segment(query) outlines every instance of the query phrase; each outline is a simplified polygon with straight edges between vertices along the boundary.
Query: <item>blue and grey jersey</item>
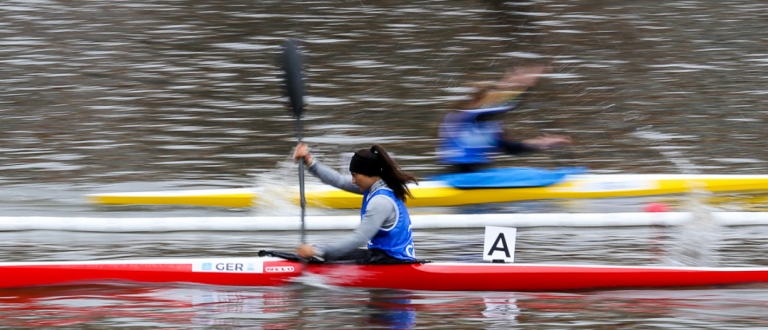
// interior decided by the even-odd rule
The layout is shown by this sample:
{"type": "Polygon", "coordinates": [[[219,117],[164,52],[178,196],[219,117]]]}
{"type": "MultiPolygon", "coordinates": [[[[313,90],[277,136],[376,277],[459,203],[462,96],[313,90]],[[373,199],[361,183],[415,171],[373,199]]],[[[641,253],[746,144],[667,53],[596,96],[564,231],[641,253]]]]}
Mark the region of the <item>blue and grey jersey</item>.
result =
{"type": "MultiPolygon", "coordinates": [[[[361,223],[352,234],[336,242],[316,247],[319,255],[326,259],[333,259],[366,245],[381,230],[387,230],[393,228],[398,222],[399,211],[396,204],[383,196],[369,199],[362,210],[361,223]]],[[[358,194],[363,194],[353,182],[351,176],[342,174],[314,158],[311,164],[307,168],[311,174],[319,178],[322,182],[343,190],[358,194]]],[[[371,195],[379,189],[387,187],[385,181],[379,180],[370,189],[371,195]]]]}
{"type": "Polygon", "coordinates": [[[490,155],[499,151],[499,141],[504,140],[504,132],[500,121],[476,121],[479,113],[458,111],[447,114],[440,126],[439,135],[440,139],[437,150],[438,159],[439,163],[451,165],[460,164],[486,164],[492,162],[490,155]]]}
{"type": "Polygon", "coordinates": [[[446,114],[439,130],[439,142],[437,148],[438,163],[449,165],[477,165],[488,164],[492,162],[491,156],[499,152],[504,152],[510,154],[518,154],[537,150],[537,148],[521,142],[506,139],[501,120],[479,120],[480,116],[503,112],[512,109],[508,107],[493,108],[457,111],[446,114]]]}
{"type": "Polygon", "coordinates": [[[361,210],[361,218],[364,218],[368,210],[367,205],[374,200],[386,200],[393,205],[396,211],[395,217],[397,220],[393,225],[380,228],[368,243],[368,248],[382,250],[390,256],[402,260],[416,260],[412,231],[411,219],[403,201],[397,198],[392,190],[386,186],[364,193],[363,206],[361,210]]]}

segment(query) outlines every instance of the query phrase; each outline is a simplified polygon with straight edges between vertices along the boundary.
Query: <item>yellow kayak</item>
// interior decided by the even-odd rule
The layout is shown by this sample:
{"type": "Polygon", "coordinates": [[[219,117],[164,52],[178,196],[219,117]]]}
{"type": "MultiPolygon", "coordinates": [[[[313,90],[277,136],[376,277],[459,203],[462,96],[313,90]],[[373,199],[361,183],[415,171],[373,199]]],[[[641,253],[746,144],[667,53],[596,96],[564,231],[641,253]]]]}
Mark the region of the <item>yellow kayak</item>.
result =
{"type": "MultiPolygon", "coordinates": [[[[561,182],[547,186],[535,187],[458,189],[439,181],[428,181],[409,187],[414,197],[407,200],[407,205],[413,207],[431,207],[553,199],[585,199],[631,197],[680,194],[699,189],[717,193],[768,192],[768,175],[711,175],[657,174],[618,174],[614,175],[588,174],[569,175],[561,182]]],[[[263,198],[255,187],[227,189],[112,193],[86,195],[89,201],[96,204],[113,205],[137,204],[142,205],[177,205],[242,208],[256,206],[258,198],[263,198]]],[[[352,209],[361,207],[361,199],[360,195],[325,186],[311,186],[306,189],[307,206],[341,209],[352,209]]],[[[298,203],[298,192],[291,198],[293,203],[298,203]]]]}

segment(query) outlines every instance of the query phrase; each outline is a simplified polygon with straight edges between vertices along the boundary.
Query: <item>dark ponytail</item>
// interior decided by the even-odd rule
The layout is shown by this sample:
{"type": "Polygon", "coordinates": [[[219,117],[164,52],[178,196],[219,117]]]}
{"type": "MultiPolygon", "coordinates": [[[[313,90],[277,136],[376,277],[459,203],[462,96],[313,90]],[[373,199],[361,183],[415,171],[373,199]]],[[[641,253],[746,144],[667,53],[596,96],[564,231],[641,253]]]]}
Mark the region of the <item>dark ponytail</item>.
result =
{"type": "Polygon", "coordinates": [[[402,171],[396,161],[392,159],[383,147],[377,144],[375,144],[367,149],[360,149],[355,153],[364,157],[374,157],[379,161],[381,172],[380,176],[385,182],[390,189],[392,189],[396,197],[404,202],[407,196],[412,198],[413,197],[407,186],[408,183],[418,183],[418,179],[410,173],[402,171]]]}

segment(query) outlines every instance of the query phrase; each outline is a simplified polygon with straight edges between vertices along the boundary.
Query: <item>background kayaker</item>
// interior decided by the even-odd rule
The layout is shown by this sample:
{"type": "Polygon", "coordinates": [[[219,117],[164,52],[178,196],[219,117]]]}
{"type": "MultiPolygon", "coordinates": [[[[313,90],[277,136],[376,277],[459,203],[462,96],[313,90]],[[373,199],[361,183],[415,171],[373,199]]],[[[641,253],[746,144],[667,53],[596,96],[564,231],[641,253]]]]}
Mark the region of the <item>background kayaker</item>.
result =
{"type": "Polygon", "coordinates": [[[382,146],[375,144],[371,147],[358,150],[352,156],[349,167],[351,177],[340,173],[311,156],[307,144],[299,143],[293,157],[295,161],[304,161],[309,172],[325,183],[343,190],[363,195],[363,202],[361,212],[361,222],[351,235],[337,242],[315,246],[303,244],[295,251],[301,258],[319,257],[327,261],[338,260],[353,260],[363,263],[399,263],[416,261],[410,217],[404,203],[406,196],[412,196],[406,184],[412,182],[417,183],[417,178],[409,173],[402,171],[399,166],[388,154],[382,146]],[[367,249],[359,248],[367,244],[367,249]]]}
{"type": "Polygon", "coordinates": [[[563,135],[545,135],[521,141],[508,139],[501,118],[506,113],[517,107],[524,92],[538,81],[541,75],[551,70],[543,65],[517,68],[505,75],[501,80],[478,82],[469,85],[477,89],[468,101],[460,103],[459,110],[446,113],[439,130],[439,141],[437,149],[438,163],[451,166],[452,172],[472,172],[483,168],[492,162],[492,156],[498,153],[514,154],[514,155],[565,146],[571,144],[571,138],[563,135]]]}

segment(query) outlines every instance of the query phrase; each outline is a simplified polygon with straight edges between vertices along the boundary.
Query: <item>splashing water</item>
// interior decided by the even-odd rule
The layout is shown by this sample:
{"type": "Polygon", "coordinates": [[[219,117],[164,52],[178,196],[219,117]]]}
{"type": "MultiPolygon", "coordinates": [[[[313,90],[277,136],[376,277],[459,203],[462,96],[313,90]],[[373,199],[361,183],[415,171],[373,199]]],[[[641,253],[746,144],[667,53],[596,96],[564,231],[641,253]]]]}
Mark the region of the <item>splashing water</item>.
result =
{"type": "Polygon", "coordinates": [[[270,216],[277,216],[296,215],[300,214],[300,207],[296,201],[299,195],[298,182],[298,178],[296,172],[296,166],[291,162],[285,161],[279,163],[276,169],[254,175],[254,183],[256,195],[257,195],[253,212],[259,215],[270,216]]]}
{"type": "Polygon", "coordinates": [[[712,193],[704,189],[702,183],[692,182],[686,208],[691,212],[691,220],[679,226],[677,236],[672,239],[667,249],[667,263],[678,265],[695,266],[717,266],[719,259],[717,253],[722,226],[716,222],[712,214],[714,209],[703,202],[710,198],[712,193]]]}
{"type": "MultiPolygon", "coordinates": [[[[284,216],[299,215],[301,211],[299,200],[300,193],[297,166],[292,160],[277,162],[275,170],[254,174],[254,190],[257,196],[252,211],[255,215],[266,216],[284,216]]],[[[325,164],[337,169],[343,175],[349,175],[348,168],[349,159],[351,159],[351,153],[340,154],[336,157],[326,157],[325,164]]],[[[310,191],[319,187],[326,187],[320,180],[309,174],[305,168],[305,191],[310,191]]],[[[318,207],[308,207],[306,215],[327,215],[338,214],[337,210],[318,207]]]]}

